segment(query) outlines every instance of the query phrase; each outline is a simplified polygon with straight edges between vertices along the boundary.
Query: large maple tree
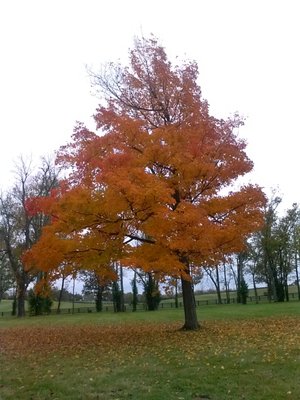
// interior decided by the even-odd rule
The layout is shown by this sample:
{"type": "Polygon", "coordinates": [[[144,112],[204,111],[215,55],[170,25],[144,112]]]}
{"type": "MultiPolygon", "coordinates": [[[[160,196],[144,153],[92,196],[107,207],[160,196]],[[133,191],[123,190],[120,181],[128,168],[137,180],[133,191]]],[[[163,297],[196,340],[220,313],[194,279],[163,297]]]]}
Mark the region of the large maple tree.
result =
{"type": "Polygon", "coordinates": [[[197,83],[198,71],[196,63],[186,62],[179,66],[173,66],[167,58],[165,51],[154,38],[136,40],[130,54],[129,67],[123,67],[118,64],[110,64],[99,74],[94,75],[94,82],[105,100],[95,113],[97,132],[92,132],[80,123],[76,128],[71,142],[59,150],[57,162],[66,168],[69,175],[48,198],[32,199],[27,206],[33,212],[43,212],[52,216],[52,223],[44,228],[42,237],[25,256],[26,263],[48,271],[53,271],[61,265],[68,265],[80,269],[93,269],[106,278],[114,278],[114,270],[110,267],[114,261],[120,261],[125,265],[153,272],[159,276],[181,277],[185,316],[184,329],[197,329],[198,325],[192,287],[191,276],[192,271],[204,265],[215,265],[224,260],[228,254],[242,250],[247,236],[261,227],[262,219],[261,209],[266,199],[258,186],[246,185],[236,190],[231,189],[238,178],[251,171],[254,165],[245,153],[246,143],[235,133],[242,122],[238,116],[224,120],[213,117],[197,83]]]}

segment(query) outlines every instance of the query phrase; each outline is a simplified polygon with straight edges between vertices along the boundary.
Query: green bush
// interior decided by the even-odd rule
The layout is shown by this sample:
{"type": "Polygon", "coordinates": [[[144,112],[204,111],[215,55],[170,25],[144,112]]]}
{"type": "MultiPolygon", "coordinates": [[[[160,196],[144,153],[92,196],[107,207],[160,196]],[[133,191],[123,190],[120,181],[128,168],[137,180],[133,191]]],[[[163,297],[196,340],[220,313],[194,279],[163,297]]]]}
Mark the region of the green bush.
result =
{"type": "Polygon", "coordinates": [[[41,315],[45,313],[49,314],[51,312],[52,300],[48,297],[42,297],[41,295],[37,294],[31,289],[28,294],[28,299],[29,311],[31,315],[41,315]]]}
{"type": "Polygon", "coordinates": [[[238,299],[238,303],[246,304],[247,302],[248,294],[249,292],[248,285],[244,279],[243,277],[241,280],[240,286],[237,292],[238,299]]]}

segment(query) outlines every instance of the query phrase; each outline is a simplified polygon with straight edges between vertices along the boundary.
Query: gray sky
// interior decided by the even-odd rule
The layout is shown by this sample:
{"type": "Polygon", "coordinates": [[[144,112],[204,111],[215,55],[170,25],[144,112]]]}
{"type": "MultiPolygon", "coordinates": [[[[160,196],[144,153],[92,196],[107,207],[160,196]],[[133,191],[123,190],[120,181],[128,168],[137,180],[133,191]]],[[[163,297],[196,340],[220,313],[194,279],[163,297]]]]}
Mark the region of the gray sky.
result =
{"type": "Polygon", "coordinates": [[[90,83],[85,68],[86,63],[96,70],[103,62],[120,59],[126,62],[128,49],[132,46],[134,36],[154,34],[165,47],[170,58],[192,59],[198,62],[200,74],[199,81],[204,96],[211,105],[211,112],[218,117],[225,117],[238,111],[247,118],[245,127],[239,133],[248,140],[248,154],[255,164],[255,171],[248,179],[265,187],[268,193],[271,187],[278,187],[284,199],[284,207],[290,207],[293,202],[300,202],[298,170],[300,67],[299,42],[300,32],[298,0],[252,0],[154,0],[150,1],[136,0],[50,0],[2,0],[0,4],[0,138],[0,189],[8,186],[12,181],[11,172],[19,155],[32,156],[36,161],[40,156],[49,154],[69,140],[76,119],[89,124],[98,101],[91,93],[90,83]]]}

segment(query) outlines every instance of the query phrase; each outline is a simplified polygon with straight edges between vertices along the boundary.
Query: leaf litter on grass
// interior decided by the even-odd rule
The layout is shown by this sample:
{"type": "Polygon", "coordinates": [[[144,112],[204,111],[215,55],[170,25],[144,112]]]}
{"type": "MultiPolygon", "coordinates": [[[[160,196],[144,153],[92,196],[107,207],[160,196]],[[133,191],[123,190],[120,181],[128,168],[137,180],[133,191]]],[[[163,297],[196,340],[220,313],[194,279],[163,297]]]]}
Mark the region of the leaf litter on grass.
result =
{"type": "MultiPolygon", "coordinates": [[[[224,321],[204,321],[199,331],[181,331],[178,323],[165,324],[159,323],[133,323],[133,324],[54,326],[4,328],[0,330],[0,354],[4,360],[2,372],[8,375],[18,368],[25,371],[18,382],[16,377],[6,381],[11,387],[28,388],[27,376],[33,375],[30,390],[56,390],[61,386],[63,392],[66,378],[71,385],[79,381],[87,399],[115,399],[116,394],[120,399],[131,398],[132,390],[137,390],[148,399],[157,399],[172,393],[176,396],[188,399],[208,398],[215,399],[210,392],[213,379],[219,379],[219,388],[212,389],[228,395],[224,399],[233,399],[232,393],[238,393],[240,385],[235,379],[237,370],[240,379],[259,379],[263,382],[272,379],[273,367],[281,371],[280,365],[298,365],[300,360],[300,319],[292,317],[276,318],[272,317],[254,320],[224,321]],[[155,397],[155,386],[161,387],[164,392],[155,397]],[[139,375],[139,382],[130,383],[134,373],[139,375]],[[97,393],[97,398],[91,393],[97,393]]],[[[289,386],[285,393],[289,391],[293,394],[294,389],[289,386]]],[[[49,398],[36,396],[31,399],[49,398]]],[[[288,385],[294,381],[290,376],[288,385]]]]}
{"type": "Polygon", "coordinates": [[[168,354],[178,350],[188,359],[194,358],[204,350],[209,353],[210,349],[215,355],[224,354],[224,350],[233,354],[240,354],[251,349],[259,349],[267,358],[271,356],[276,358],[277,353],[283,354],[287,357],[293,357],[297,352],[300,340],[300,318],[287,317],[285,318],[268,318],[255,320],[233,321],[212,321],[204,322],[201,329],[197,331],[180,331],[178,323],[166,324],[159,324],[149,323],[125,325],[100,325],[37,327],[27,327],[1,328],[1,345],[0,350],[3,355],[32,356],[39,354],[45,355],[58,352],[62,355],[77,357],[82,351],[101,349],[101,355],[126,354],[133,358],[146,352],[151,348],[151,352],[167,359],[168,354]]]}

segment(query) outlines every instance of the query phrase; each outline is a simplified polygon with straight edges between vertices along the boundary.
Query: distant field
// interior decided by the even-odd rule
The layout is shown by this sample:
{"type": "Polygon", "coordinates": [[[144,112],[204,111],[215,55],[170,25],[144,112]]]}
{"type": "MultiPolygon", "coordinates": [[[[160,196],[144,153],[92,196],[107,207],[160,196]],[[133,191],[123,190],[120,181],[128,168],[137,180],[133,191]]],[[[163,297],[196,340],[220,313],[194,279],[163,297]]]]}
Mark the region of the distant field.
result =
{"type": "MultiPolygon", "coordinates": [[[[217,299],[217,295],[214,291],[213,293],[210,293],[196,294],[195,298],[201,302],[206,301],[216,301],[217,299]]],[[[293,285],[289,286],[289,294],[291,295],[291,299],[289,300],[297,300],[298,298],[297,286],[293,285]]],[[[267,296],[267,289],[268,288],[265,287],[261,288],[257,288],[257,295],[260,296],[267,296]]],[[[229,292],[229,297],[232,299],[237,297],[236,291],[233,290],[229,292]]],[[[249,289],[249,297],[252,297],[254,300],[255,294],[254,289],[249,289]]],[[[226,300],[226,295],[225,291],[222,291],[221,294],[222,299],[226,300]]],[[[162,300],[165,302],[169,302],[171,300],[162,300]]]]}
{"type": "MultiPolygon", "coordinates": [[[[199,306],[204,305],[206,301],[210,304],[217,302],[217,297],[216,293],[206,293],[202,294],[197,294],[195,297],[196,301],[200,301],[199,306]]],[[[87,309],[89,308],[93,310],[95,309],[95,302],[79,302],[74,302],[74,307],[76,312],[78,312],[78,309],[87,309]]],[[[12,300],[2,300],[0,303],[0,312],[11,312],[12,308],[12,300]]],[[[298,300],[298,295],[297,288],[294,284],[289,287],[289,292],[291,296],[290,301],[298,300]]],[[[257,291],[258,296],[261,296],[260,302],[268,302],[266,297],[267,293],[267,288],[258,288],[257,291]]],[[[73,302],[61,302],[61,309],[68,310],[72,311],[73,306],[73,302]]],[[[112,302],[103,302],[104,311],[112,311],[112,302]]],[[[161,308],[166,302],[168,306],[171,302],[175,303],[174,299],[162,299],[160,306],[161,308]]],[[[255,294],[253,289],[249,289],[249,300],[255,301],[255,294]]],[[[231,299],[236,299],[236,291],[230,291],[229,295],[231,299]]],[[[52,309],[54,313],[57,308],[57,302],[53,302],[52,309]]],[[[225,302],[226,298],[225,292],[221,292],[221,296],[223,301],[225,302]]],[[[132,309],[130,305],[126,305],[128,310],[132,309]]],[[[179,298],[179,302],[183,302],[181,298],[179,298]]],[[[141,304],[137,307],[143,308],[141,304]]]]}
{"type": "MultiPolygon", "coordinates": [[[[197,294],[196,299],[203,300],[216,299],[216,293],[210,293],[208,294],[204,294],[198,295],[197,294]]],[[[257,288],[257,292],[258,296],[266,296],[267,294],[267,289],[268,288],[265,287],[261,288],[257,288]]],[[[297,286],[293,285],[292,285],[290,286],[289,287],[289,294],[294,295],[292,294],[296,295],[298,294],[297,290],[297,286]]],[[[235,290],[229,292],[230,299],[231,298],[235,298],[237,295],[235,290]]],[[[249,297],[254,297],[255,295],[254,289],[249,289],[249,297]]],[[[226,299],[226,294],[223,290],[221,293],[222,298],[226,299]]]]}
{"type": "Polygon", "coordinates": [[[273,400],[300,399],[299,377],[300,373],[300,307],[299,302],[239,305],[214,305],[198,308],[198,315],[202,329],[194,332],[179,331],[183,321],[183,309],[161,310],[154,312],[53,315],[21,319],[9,317],[0,319],[1,348],[0,400],[137,400],[273,400]]]}
{"type": "MultiPolygon", "coordinates": [[[[1,300],[0,305],[0,312],[8,312],[12,311],[12,305],[13,301],[11,300],[1,300]]],[[[76,308],[89,307],[95,307],[95,302],[75,302],[74,305],[76,308]]],[[[73,304],[71,303],[73,302],[62,302],[61,304],[61,308],[68,309],[72,309],[73,304]]],[[[57,309],[57,302],[53,302],[52,309],[55,310],[57,309]]],[[[26,304],[26,308],[27,310],[27,306],[26,304]]]]}

